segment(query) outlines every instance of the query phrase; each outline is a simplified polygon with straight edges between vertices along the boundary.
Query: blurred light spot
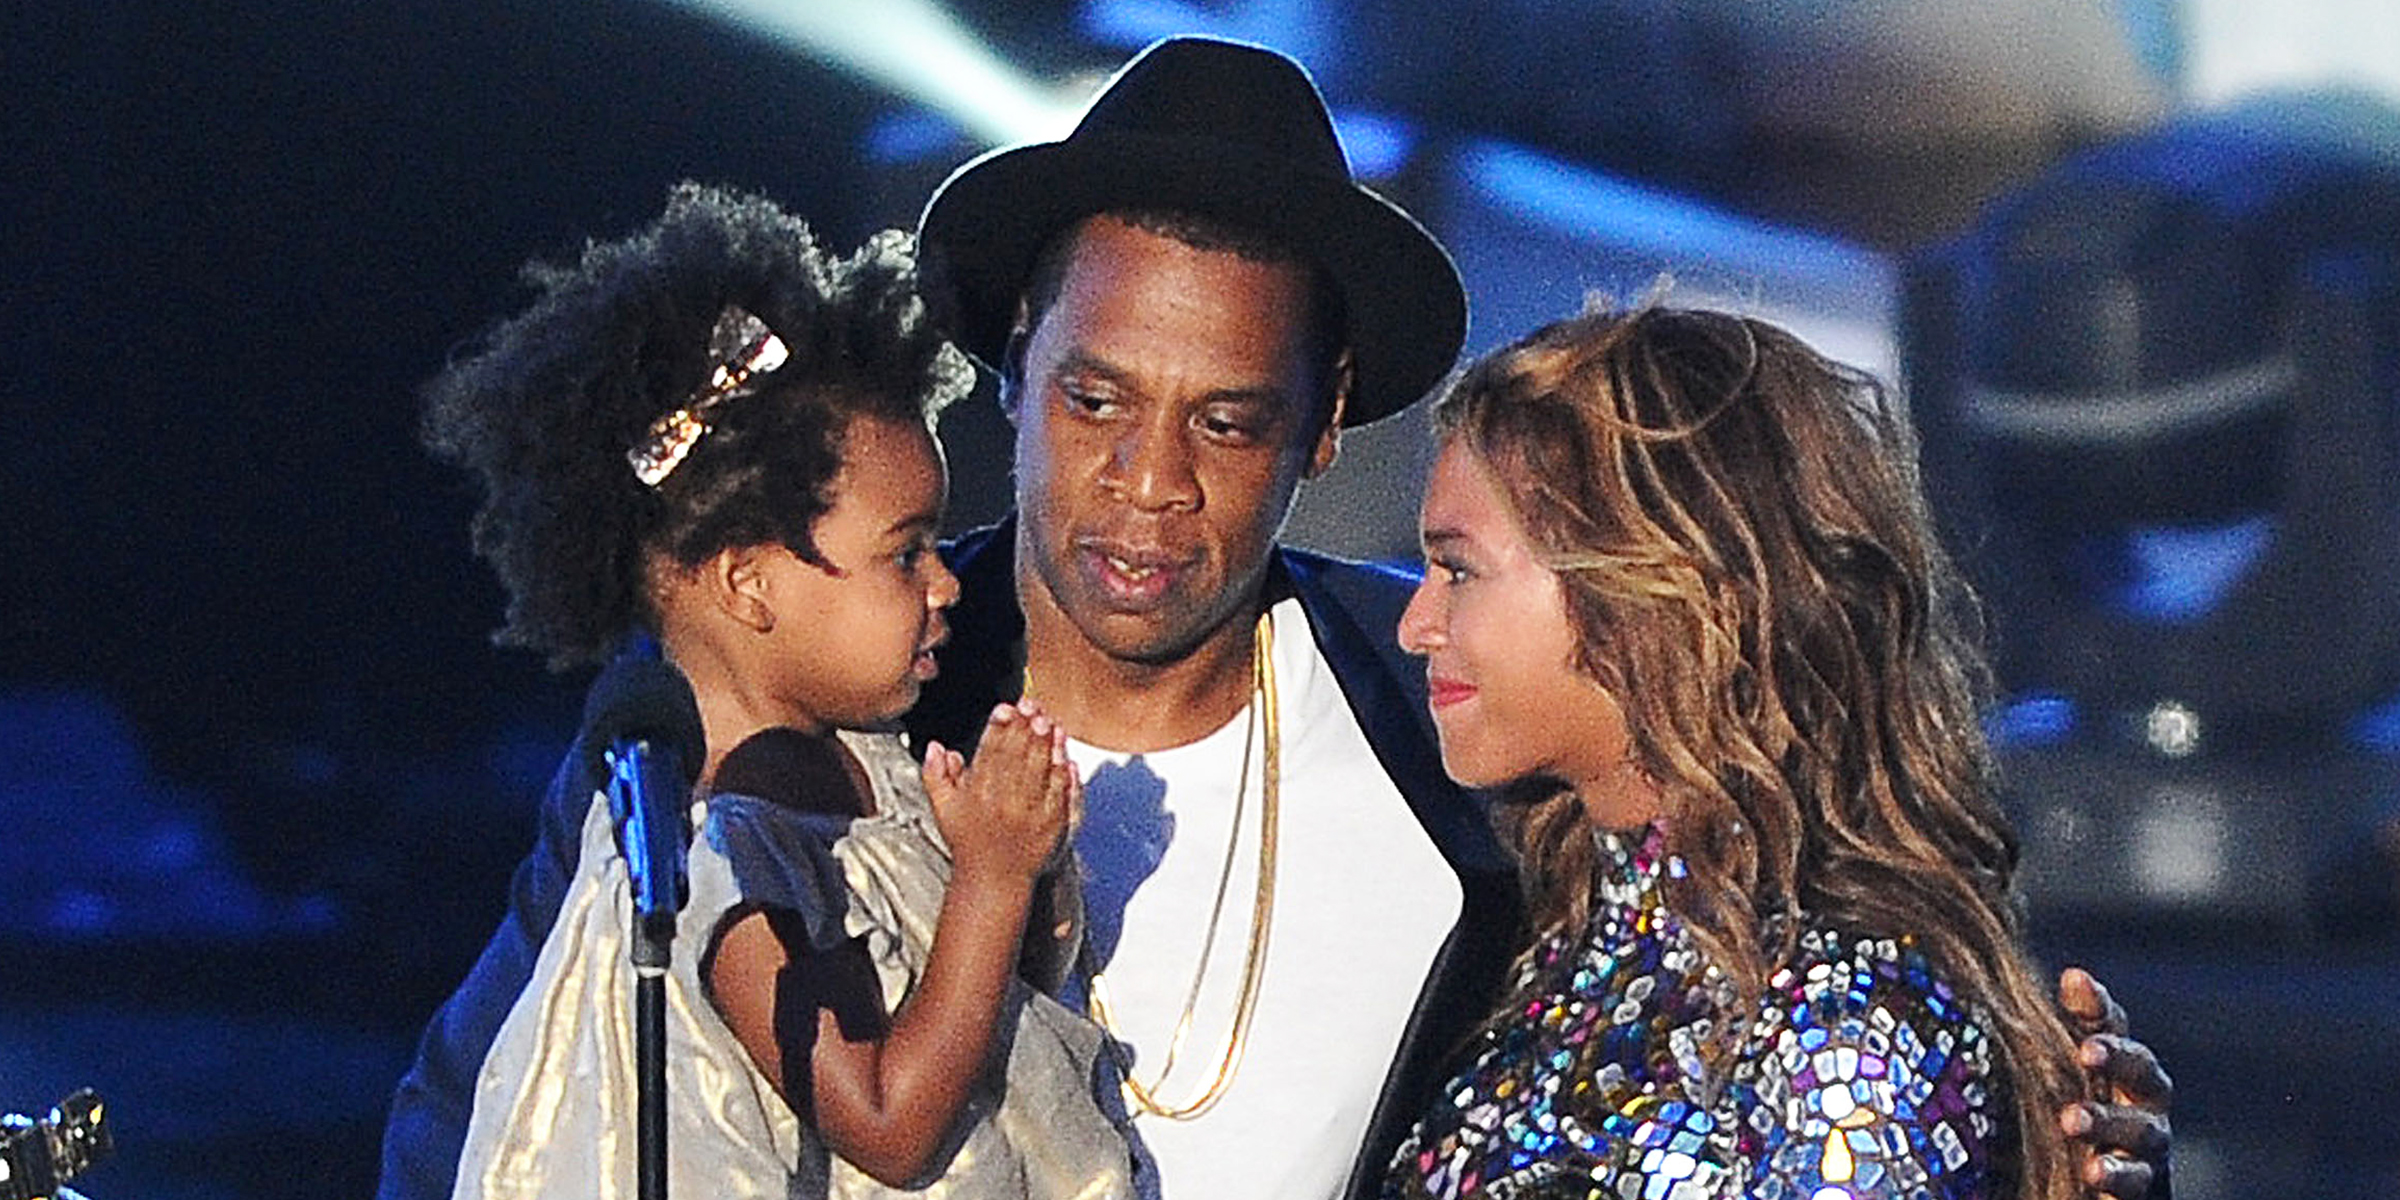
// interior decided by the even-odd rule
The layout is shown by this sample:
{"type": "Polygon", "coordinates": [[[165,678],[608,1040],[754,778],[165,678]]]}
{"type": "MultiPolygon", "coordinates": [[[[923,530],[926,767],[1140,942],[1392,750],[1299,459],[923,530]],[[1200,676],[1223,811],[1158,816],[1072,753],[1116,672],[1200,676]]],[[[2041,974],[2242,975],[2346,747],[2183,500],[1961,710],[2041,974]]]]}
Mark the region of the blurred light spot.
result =
{"type": "Polygon", "coordinates": [[[2137,884],[2147,894],[2162,899],[2184,901],[2204,899],[2220,891],[2227,878],[2229,834],[2223,800],[2214,791],[2200,786],[2170,783],[2151,788],[2133,825],[2133,873],[2137,884]]]}
{"type": "Polygon", "coordinates": [[[2273,542],[2274,522],[2271,516],[2261,515],[2227,525],[2207,528],[2145,527],[2128,530],[2125,545],[2133,572],[2113,599],[2129,614],[2167,624],[2189,623],[2210,614],[2261,559],[2273,542]]]}
{"type": "Polygon", "coordinates": [[[921,161],[938,156],[950,156],[962,132],[956,124],[939,114],[923,108],[912,108],[885,114],[872,124],[866,135],[866,149],[871,160],[880,165],[895,165],[921,161]]]}
{"type": "Polygon", "coordinates": [[[2044,810],[2038,820],[2038,828],[2043,842],[2048,846],[2063,847],[2075,846],[2090,836],[2089,823],[2080,809],[2070,805],[2059,805],[2044,810]]]}
{"type": "Polygon", "coordinates": [[[209,849],[206,831],[194,820],[177,817],[165,820],[150,830],[140,843],[140,859],[146,871],[168,873],[192,870],[201,864],[209,849]]]}
{"type": "Polygon", "coordinates": [[[2048,693],[2032,693],[2001,704],[1986,720],[1986,733],[1997,749],[2026,749],[2057,744],[2072,735],[2078,718],[2073,702],[2065,696],[2048,693]]]}
{"type": "Polygon", "coordinates": [[[2180,702],[2167,700],[2156,703],[2144,717],[2144,738],[2149,746],[2162,755],[2173,758],[2187,757],[2201,748],[2202,724],[2198,713],[2180,702]]]}
{"type": "Polygon", "coordinates": [[[1345,151],[1353,174],[1364,179],[1386,178],[1396,174],[1405,166],[1414,149],[1416,134],[1414,127],[1405,119],[1394,115],[1343,109],[1333,114],[1337,135],[1345,151]]]}
{"type": "Polygon", "coordinates": [[[105,932],[112,923],[113,907],[105,897],[95,892],[76,889],[62,892],[55,898],[51,907],[49,925],[57,931],[87,935],[105,932]]]}
{"type": "Polygon", "coordinates": [[[2400,695],[2396,695],[2360,714],[2350,723],[2349,732],[2351,740],[2363,748],[2381,753],[2400,753],[2400,695]]]}

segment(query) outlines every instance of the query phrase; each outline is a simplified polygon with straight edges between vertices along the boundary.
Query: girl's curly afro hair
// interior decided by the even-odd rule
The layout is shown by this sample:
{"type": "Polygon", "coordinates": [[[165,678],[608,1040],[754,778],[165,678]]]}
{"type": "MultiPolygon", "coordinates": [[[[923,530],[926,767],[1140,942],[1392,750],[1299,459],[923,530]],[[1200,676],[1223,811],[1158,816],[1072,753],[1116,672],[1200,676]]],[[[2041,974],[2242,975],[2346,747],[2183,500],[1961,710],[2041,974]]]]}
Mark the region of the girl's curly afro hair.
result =
{"type": "Polygon", "coordinates": [[[605,660],[633,630],[653,623],[645,585],[653,560],[691,567],[730,547],[778,543],[816,562],[810,529],[830,504],[847,428],[859,417],[926,423],[972,383],[972,367],[932,329],[916,294],[911,243],[904,233],[881,233],[846,260],[827,255],[804,223],[761,198],[685,182],[675,188],[658,220],[624,240],[589,244],[574,264],[529,264],[524,277],[538,294],[528,310],[495,326],[427,386],[422,436],[432,452],[477,474],[484,496],[472,526],[474,549],[494,566],[511,599],[496,642],[542,651],[554,669],[605,660]],[[753,312],[789,345],[790,358],[751,392],[722,404],[687,458],[654,489],[639,482],[625,455],[655,419],[683,405],[709,375],[708,343],[719,314],[731,304],[753,312]]]}

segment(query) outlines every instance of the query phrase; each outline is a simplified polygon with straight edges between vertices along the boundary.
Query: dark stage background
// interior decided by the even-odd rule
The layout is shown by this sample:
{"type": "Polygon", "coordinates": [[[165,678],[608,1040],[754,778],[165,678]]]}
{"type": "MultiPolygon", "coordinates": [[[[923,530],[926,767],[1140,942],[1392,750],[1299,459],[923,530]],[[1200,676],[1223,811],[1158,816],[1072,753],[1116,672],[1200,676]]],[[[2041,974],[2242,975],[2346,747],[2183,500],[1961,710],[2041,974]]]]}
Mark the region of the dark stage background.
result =
{"type": "MultiPolygon", "coordinates": [[[[355,1197],[371,1190],[384,1107],[419,1027],[481,946],[531,834],[532,801],[572,730],[584,683],[487,644],[501,598],[466,546],[467,486],[415,447],[416,390],[455,345],[524,299],[516,267],[638,226],[683,177],[763,190],[843,246],[913,217],[931,187],[979,143],[851,70],[660,2],[102,2],[1,8],[0,398],[0,1110],[34,1111],[87,1084],[108,1097],[122,1151],[86,1181],[97,1198],[355,1197]]],[[[2400,1184],[2389,1124],[2400,1027],[2391,848],[2400,748],[2394,645],[2400,354],[2393,313],[2400,122],[2382,101],[2302,99],[2217,121],[2177,100],[2176,4],[1926,4],[1912,20],[1805,5],[1318,3],[1036,3],[954,6],[967,36],[1038,77],[1089,76],[1177,22],[1278,43],[1310,60],[1354,138],[1391,156],[1374,174],[1458,247],[1486,348],[1598,287],[1636,288],[1663,267],[1803,318],[1912,378],[1937,493],[1991,587],[2013,702],[1996,717],[2028,839],[2030,899],[2044,956],[2088,963],[2117,988],[2178,1077],[2179,1195],[2389,1196],[2400,1184]],[[2273,362],[2266,424],[2188,424],[2208,457],[2133,498],[2068,487],[2167,452],[2147,442],[2016,442],[1965,417],[1971,397],[2166,393],[2273,362]],[[2118,342],[2084,334],[2115,286],[2118,342]]],[[[1422,433],[1408,424],[1360,440],[1295,522],[1295,537],[1357,554],[1405,553],[1422,433]]],[[[960,522],[995,513],[1006,492],[998,421],[980,394],[948,419],[960,522]]]]}

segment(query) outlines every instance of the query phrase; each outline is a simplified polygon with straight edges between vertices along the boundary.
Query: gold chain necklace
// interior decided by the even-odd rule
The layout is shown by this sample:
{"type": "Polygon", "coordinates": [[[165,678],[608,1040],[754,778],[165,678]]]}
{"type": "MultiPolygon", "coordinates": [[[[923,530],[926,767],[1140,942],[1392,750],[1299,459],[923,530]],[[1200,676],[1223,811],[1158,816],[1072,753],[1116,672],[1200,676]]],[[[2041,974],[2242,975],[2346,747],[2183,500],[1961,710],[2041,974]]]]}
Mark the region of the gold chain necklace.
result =
{"type": "Polygon", "coordinates": [[[1227,853],[1193,979],[1156,1079],[1146,1086],[1137,1079],[1109,1002],[1102,972],[1092,971],[1087,976],[1087,1010],[1104,1031],[1119,1067],[1125,1095],[1141,1112],[1172,1120],[1194,1120],[1209,1111],[1227,1092],[1243,1058],[1260,988],[1271,931],[1276,870],[1280,788],[1279,701],[1272,660],[1273,629],[1270,614],[1261,613],[1254,632],[1252,683],[1254,702],[1245,724],[1245,740],[1227,853]],[[1253,741],[1263,741],[1258,878],[1249,938],[1233,1022],[1221,1045],[1213,1076],[1195,1096],[1180,1104],[1166,1103],[1157,1094],[1173,1071],[1192,1026],[1228,892],[1246,800],[1253,741]],[[1263,727],[1263,738],[1253,737],[1263,727]]]}

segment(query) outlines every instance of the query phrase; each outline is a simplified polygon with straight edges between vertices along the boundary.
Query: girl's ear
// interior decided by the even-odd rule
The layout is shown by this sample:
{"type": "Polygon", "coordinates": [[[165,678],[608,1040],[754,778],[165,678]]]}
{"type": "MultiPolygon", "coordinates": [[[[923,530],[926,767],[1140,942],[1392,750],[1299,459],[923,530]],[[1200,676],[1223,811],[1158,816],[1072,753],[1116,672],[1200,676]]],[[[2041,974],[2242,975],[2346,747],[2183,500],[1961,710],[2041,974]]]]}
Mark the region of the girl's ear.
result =
{"type": "Polygon", "coordinates": [[[765,569],[764,556],[775,548],[768,545],[724,548],[696,569],[697,582],[708,604],[740,626],[758,633],[771,632],[777,624],[771,576],[765,569]]]}

